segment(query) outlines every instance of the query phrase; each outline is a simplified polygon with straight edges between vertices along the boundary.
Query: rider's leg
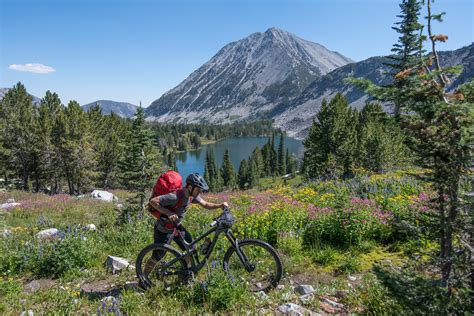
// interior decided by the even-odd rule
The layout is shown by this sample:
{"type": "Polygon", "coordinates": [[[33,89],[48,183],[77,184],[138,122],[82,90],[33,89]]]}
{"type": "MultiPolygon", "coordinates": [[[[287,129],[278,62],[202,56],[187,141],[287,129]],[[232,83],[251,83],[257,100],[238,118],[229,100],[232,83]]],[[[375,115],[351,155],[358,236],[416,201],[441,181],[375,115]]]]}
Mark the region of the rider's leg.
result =
{"type": "MultiPolygon", "coordinates": [[[[152,257],[149,258],[145,264],[144,273],[147,278],[149,274],[152,270],[153,270],[156,265],[157,262],[163,257],[164,253],[165,252],[161,251],[154,250],[152,254],[152,257]]],[[[154,226],[154,243],[166,243],[168,240],[170,234],[165,232],[161,231],[157,225],[158,224],[157,222],[154,226]]]]}
{"type": "MultiPolygon", "coordinates": [[[[192,236],[181,224],[180,229],[180,231],[184,232],[184,238],[187,243],[191,243],[193,240],[192,236]]],[[[178,239],[174,239],[177,244],[180,248],[181,250],[185,251],[186,249],[184,245],[181,240],[181,239],[176,238],[178,239]]],[[[185,256],[184,259],[189,267],[190,263],[191,265],[191,257],[189,256],[185,256]]]]}

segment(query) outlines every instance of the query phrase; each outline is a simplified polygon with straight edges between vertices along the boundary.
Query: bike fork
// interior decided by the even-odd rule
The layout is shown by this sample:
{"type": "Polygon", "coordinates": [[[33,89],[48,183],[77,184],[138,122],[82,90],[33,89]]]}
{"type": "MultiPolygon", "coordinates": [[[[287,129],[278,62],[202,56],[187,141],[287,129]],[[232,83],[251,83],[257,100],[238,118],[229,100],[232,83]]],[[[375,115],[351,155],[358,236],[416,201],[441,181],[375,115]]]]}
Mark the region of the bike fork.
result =
{"type": "Polygon", "coordinates": [[[231,231],[226,231],[226,236],[235,249],[237,255],[248,272],[252,272],[255,268],[255,266],[249,262],[248,258],[247,257],[244,252],[240,249],[239,242],[232,233],[231,231]]]}

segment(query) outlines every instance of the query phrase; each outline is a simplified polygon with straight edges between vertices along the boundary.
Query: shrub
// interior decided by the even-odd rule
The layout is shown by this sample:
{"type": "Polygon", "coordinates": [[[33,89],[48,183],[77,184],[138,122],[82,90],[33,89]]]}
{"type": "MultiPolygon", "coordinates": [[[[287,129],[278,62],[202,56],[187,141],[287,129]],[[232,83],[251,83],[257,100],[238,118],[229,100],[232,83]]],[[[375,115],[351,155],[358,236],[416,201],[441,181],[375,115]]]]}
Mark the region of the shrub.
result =
{"type": "Polygon", "coordinates": [[[249,292],[245,284],[232,275],[227,273],[220,268],[216,267],[208,270],[206,279],[202,282],[197,281],[191,285],[191,290],[188,290],[182,293],[185,297],[185,301],[189,304],[201,306],[214,312],[228,309],[238,303],[246,300],[250,298],[249,292]]]}
{"type": "Polygon", "coordinates": [[[71,271],[89,267],[93,257],[92,245],[81,237],[68,236],[55,242],[45,243],[39,243],[37,255],[34,266],[32,268],[34,274],[41,277],[61,277],[71,271]]]}

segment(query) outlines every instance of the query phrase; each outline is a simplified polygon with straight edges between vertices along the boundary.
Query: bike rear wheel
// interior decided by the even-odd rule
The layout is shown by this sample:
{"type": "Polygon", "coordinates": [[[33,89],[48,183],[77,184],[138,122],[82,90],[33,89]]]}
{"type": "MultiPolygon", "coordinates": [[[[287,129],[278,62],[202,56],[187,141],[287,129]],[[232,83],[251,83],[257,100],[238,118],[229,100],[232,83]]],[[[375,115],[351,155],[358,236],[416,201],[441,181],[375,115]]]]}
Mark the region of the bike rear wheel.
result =
{"type": "Polygon", "coordinates": [[[282,263],[277,252],[272,246],[265,242],[257,239],[245,239],[238,242],[238,246],[239,250],[243,255],[247,263],[247,268],[238,255],[234,247],[230,247],[224,256],[224,270],[228,272],[230,276],[244,282],[252,292],[267,291],[277,286],[282,276],[282,263]]]}
{"type": "Polygon", "coordinates": [[[143,249],[138,256],[136,262],[136,273],[141,286],[146,289],[155,286],[163,290],[169,291],[174,287],[185,282],[188,271],[186,261],[181,257],[181,253],[169,245],[163,244],[151,244],[143,249]],[[158,259],[156,254],[160,254],[158,259]],[[155,251],[155,256],[152,255],[155,251]]]}

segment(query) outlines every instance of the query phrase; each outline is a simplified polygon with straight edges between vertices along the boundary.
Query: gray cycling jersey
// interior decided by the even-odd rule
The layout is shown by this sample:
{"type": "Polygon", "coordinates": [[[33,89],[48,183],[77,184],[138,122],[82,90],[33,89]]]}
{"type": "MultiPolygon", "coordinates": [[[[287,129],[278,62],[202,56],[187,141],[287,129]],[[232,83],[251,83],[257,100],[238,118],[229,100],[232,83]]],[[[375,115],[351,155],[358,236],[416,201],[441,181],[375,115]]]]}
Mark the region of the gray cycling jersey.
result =
{"type": "MultiPolygon", "coordinates": [[[[174,206],[179,201],[177,193],[173,192],[163,195],[159,196],[159,204],[164,207],[168,208],[170,206],[174,206]]],[[[177,209],[172,212],[178,215],[181,221],[185,214],[186,210],[189,205],[189,198],[184,198],[184,189],[179,189],[183,191],[179,194],[182,195],[183,200],[181,206],[177,209]]],[[[160,220],[158,222],[160,223],[159,228],[165,232],[170,231],[164,227],[164,222],[160,220]]],[[[196,198],[192,199],[192,203],[197,203],[203,200],[202,199],[199,194],[196,198]]],[[[166,215],[162,214],[162,216],[166,218],[166,215]]]]}

